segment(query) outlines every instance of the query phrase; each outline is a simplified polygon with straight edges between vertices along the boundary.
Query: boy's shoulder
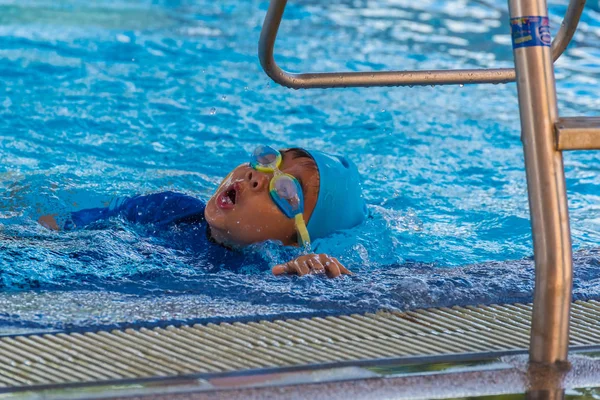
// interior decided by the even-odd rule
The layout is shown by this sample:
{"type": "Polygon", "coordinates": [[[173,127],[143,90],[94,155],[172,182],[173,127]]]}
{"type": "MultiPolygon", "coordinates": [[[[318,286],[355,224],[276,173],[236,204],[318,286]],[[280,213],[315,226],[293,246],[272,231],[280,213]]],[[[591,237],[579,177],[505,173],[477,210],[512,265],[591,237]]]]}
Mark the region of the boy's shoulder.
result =
{"type": "Polygon", "coordinates": [[[127,204],[152,204],[175,205],[181,203],[198,204],[196,205],[205,204],[205,202],[199,198],[184,193],[168,190],[170,191],[164,191],[140,195],[139,195],[121,200],[120,206],[124,206],[127,204]]]}
{"type": "Polygon", "coordinates": [[[150,194],[136,196],[126,200],[119,206],[121,213],[130,214],[130,218],[136,222],[165,222],[170,223],[197,214],[203,214],[205,206],[205,202],[199,198],[183,193],[171,191],[164,191],[150,194]]]}
{"type": "Polygon", "coordinates": [[[180,222],[203,223],[204,219],[205,202],[199,198],[183,193],[171,191],[164,191],[142,195],[116,199],[109,207],[92,208],[71,212],[64,224],[62,229],[69,230],[85,227],[96,222],[119,216],[132,223],[147,224],[155,224],[159,226],[165,226],[180,222]]]}

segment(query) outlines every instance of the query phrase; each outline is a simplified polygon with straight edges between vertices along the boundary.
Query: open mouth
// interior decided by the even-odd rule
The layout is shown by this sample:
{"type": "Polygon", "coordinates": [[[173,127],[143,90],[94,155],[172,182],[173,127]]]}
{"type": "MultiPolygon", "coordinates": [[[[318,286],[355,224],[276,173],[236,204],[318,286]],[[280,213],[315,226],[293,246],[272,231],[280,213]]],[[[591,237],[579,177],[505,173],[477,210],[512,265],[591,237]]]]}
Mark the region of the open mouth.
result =
{"type": "Polygon", "coordinates": [[[229,209],[233,208],[236,203],[236,200],[238,200],[239,194],[239,186],[236,182],[236,184],[231,185],[219,194],[217,201],[218,206],[223,209],[229,209]]]}

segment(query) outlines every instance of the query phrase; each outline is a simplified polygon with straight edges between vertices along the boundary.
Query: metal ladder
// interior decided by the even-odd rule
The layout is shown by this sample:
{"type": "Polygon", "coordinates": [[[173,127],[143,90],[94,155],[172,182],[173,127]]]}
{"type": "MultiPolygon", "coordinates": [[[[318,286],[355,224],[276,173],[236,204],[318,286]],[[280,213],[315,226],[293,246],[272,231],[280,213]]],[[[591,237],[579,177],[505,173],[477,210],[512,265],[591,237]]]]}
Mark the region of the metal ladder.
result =
{"type": "MultiPolygon", "coordinates": [[[[557,106],[553,61],[559,58],[569,44],[576,29],[586,0],[571,0],[563,22],[556,37],[550,46],[549,40],[541,40],[523,48],[512,43],[516,69],[479,69],[367,72],[289,73],[281,69],[274,60],[274,45],[287,0],[271,0],[262,29],[259,45],[259,56],[261,64],[268,76],[281,85],[296,89],[385,86],[438,85],[517,82],[522,133],[535,257],[535,283],[532,324],[529,353],[531,363],[550,364],[568,362],[569,322],[572,285],[572,252],[562,151],[581,149],[600,149],[600,118],[571,117],[559,118],[557,106]]],[[[514,39],[526,23],[525,29],[537,28],[536,20],[549,36],[547,0],[508,0],[514,39]]]]}

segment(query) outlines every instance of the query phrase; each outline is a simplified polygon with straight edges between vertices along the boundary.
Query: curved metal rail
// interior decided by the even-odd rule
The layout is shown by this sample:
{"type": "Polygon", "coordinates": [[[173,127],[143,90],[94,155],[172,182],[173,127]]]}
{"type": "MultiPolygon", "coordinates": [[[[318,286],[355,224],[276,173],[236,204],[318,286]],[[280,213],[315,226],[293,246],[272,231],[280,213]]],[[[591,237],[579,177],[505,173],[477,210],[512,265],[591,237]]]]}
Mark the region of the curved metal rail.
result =
{"type": "MultiPolygon", "coordinates": [[[[274,46],[287,0],[271,0],[261,32],[259,44],[259,56],[262,67],[268,76],[276,82],[286,87],[296,89],[354,87],[390,86],[442,85],[461,84],[494,83],[507,83],[515,80],[515,70],[511,68],[487,69],[437,70],[380,71],[366,72],[298,73],[290,73],[281,69],[274,60],[274,46]]],[[[577,26],[586,0],[571,0],[563,22],[555,39],[552,44],[552,54],[555,61],[563,53],[572,38],[577,26]]]]}
{"type": "Polygon", "coordinates": [[[552,53],[553,61],[556,61],[562,54],[570,42],[575,32],[577,27],[586,2],[586,0],[570,0],[564,19],[558,32],[552,43],[552,53]]]}

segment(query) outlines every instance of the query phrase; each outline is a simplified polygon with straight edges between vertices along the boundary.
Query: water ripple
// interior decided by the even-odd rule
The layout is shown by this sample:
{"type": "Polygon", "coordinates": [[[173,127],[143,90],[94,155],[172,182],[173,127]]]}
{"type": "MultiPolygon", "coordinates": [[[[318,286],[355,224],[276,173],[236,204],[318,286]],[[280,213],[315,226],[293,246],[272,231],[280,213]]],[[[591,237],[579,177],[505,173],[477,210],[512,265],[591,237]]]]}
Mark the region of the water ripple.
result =
{"type": "MultiPolygon", "coordinates": [[[[267,1],[103,1],[87,4],[75,1],[55,3],[34,0],[26,2],[2,1],[0,6],[0,236],[1,317],[8,325],[58,328],[152,320],[217,318],[214,304],[221,304],[225,314],[233,317],[338,310],[355,311],[382,307],[399,308],[473,302],[527,301],[531,288],[531,238],[515,85],[291,91],[268,81],[256,58],[258,38],[267,1]],[[255,144],[265,142],[279,147],[300,146],[344,153],[358,163],[371,216],[363,225],[322,242],[321,249],[337,255],[357,274],[333,283],[319,278],[275,279],[264,268],[284,259],[288,254],[270,243],[253,250],[266,254],[262,268],[252,264],[235,271],[208,264],[206,259],[115,220],[89,231],[55,234],[35,225],[39,215],[105,205],[115,197],[171,189],[206,198],[232,167],[244,161],[255,144]],[[87,316],[81,312],[96,300],[110,311],[87,316]],[[82,308],[59,307],[62,295],[80,299],[82,308]],[[122,302],[146,310],[139,314],[116,311],[122,302]],[[48,302],[40,318],[31,310],[48,302]],[[149,296],[157,297],[156,310],[149,306],[149,296]],[[18,307],[19,297],[32,307],[18,307]],[[169,304],[178,310],[169,315],[169,304]]],[[[302,0],[289,3],[276,45],[277,62],[290,71],[316,71],[511,67],[512,59],[506,4],[489,1],[340,0],[333,2],[302,0]]],[[[600,156],[590,151],[564,154],[574,246],[579,250],[575,297],[598,297],[597,254],[591,250],[600,244],[600,156]]],[[[557,90],[561,115],[595,115],[598,109],[600,11],[592,4],[585,11],[574,42],[556,64],[557,90]]],[[[566,2],[549,2],[553,34],[566,10],[566,2]]]]}

